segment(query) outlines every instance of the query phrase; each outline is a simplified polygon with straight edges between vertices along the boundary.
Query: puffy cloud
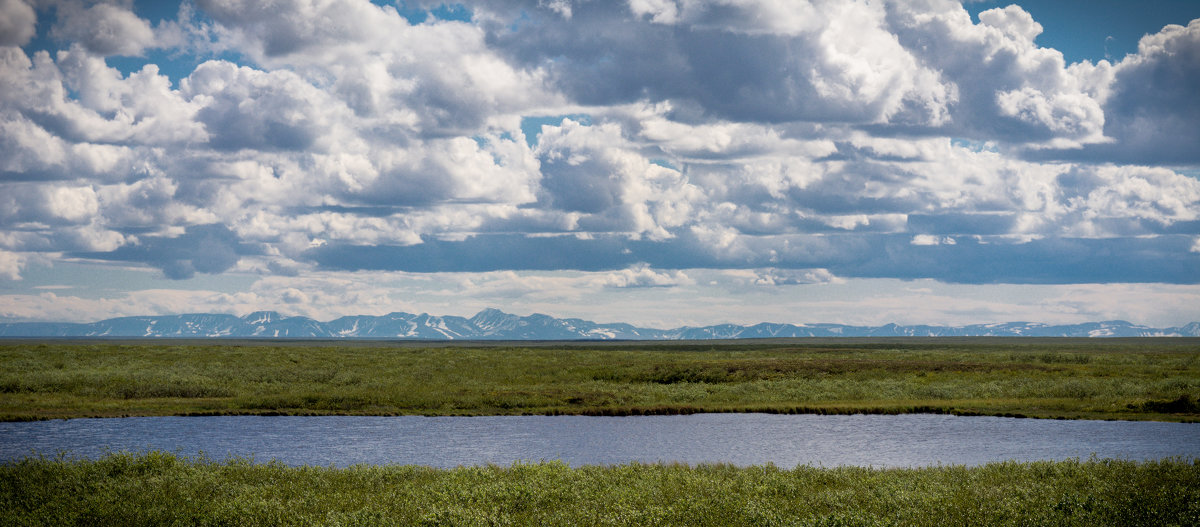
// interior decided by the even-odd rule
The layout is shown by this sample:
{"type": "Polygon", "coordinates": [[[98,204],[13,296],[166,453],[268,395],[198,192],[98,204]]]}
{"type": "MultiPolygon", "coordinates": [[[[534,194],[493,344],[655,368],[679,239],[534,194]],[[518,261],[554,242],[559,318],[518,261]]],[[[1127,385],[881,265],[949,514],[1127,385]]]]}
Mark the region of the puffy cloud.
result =
{"type": "Polygon", "coordinates": [[[688,2],[681,6],[668,2],[632,2],[626,12],[609,3],[591,2],[574,5],[572,18],[564,21],[556,14],[531,2],[481,2],[473,6],[488,29],[489,39],[520,64],[545,67],[555,85],[581,103],[601,105],[627,103],[642,99],[679,101],[681,110],[695,107],[701,114],[730,120],[770,122],[825,120],[871,123],[895,120],[911,124],[938,124],[946,118],[945,107],[954,97],[936,71],[923,67],[886,28],[886,11],[878,4],[863,2],[802,2],[783,8],[771,2],[688,2]]]}
{"type": "MultiPolygon", "coordinates": [[[[926,206],[908,211],[906,228],[920,235],[962,235],[985,236],[1008,235],[1085,237],[1115,237],[1186,232],[1195,229],[1196,211],[1200,204],[1200,187],[1195,179],[1167,169],[1130,166],[1068,164],[1042,165],[992,158],[998,164],[977,174],[966,171],[956,173],[962,177],[939,181],[949,185],[921,201],[926,206]]],[[[908,183],[919,187],[937,182],[941,175],[955,173],[962,164],[942,162],[929,164],[925,169],[932,180],[916,180],[908,183]]],[[[988,163],[990,155],[966,154],[962,161],[974,159],[976,163],[988,163]]]]}
{"type": "MultiPolygon", "coordinates": [[[[213,298],[200,305],[245,309],[287,304],[300,313],[329,313],[341,294],[353,295],[367,311],[417,303],[402,296],[337,285],[390,272],[480,274],[448,289],[461,297],[522,298],[534,310],[593,294],[672,295],[721,281],[769,296],[792,287],[839,285],[839,280],[932,278],[961,283],[1060,283],[1106,281],[1196,283],[1200,190],[1188,167],[1143,167],[1194,162],[1194,43],[1198,25],[1167,27],[1124,61],[1065,65],[1059,52],[1036,45],[1040,24],[1018,6],[982,12],[976,24],[958,2],[711,1],[639,0],[627,2],[503,0],[469,3],[470,20],[408,22],[395,8],[358,0],[305,0],[283,3],[207,0],[152,28],[121,3],[63,2],[55,34],[68,41],[55,53],[0,46],[0,224],[0,276],[19,276],[34,254],[79,257],[149,266],[176,280],[207,273],[274,273],[253,296],[213,298]],[[152,63],[137,71],[118,71],[106,54],[135,54],[160,49],[192,69],[169,78],[152,63]],[[319,288],[303,284],[316,275],[332,277],[319,288]]],[[[21,4],[7,1],[0,12],[24,12],[21,4]]]]}
{"type": "Polygon", "coordinates": [[[981,12],[979,24],[973,24],[968,13],[956,2],[948,0],[932,0],[925,2],[887,2],[888,22],[900,43],[917,56],[920,64],[939,72],[956,97],[943,131],[950,134],[984,140],[997,139],[1016,144],[1025,143],[1035,147],[1073,147],[1103,141],[1104,113],[1088,82],[1076,75],[1081,71],[1067,68],[1060,51],[1037,46],[1033,40],[1042,29],[1027,12],[1015,5],[981,12]]]}
{"type": "Polygon", "coordinates": [[[0,168],[8,180],[29,179],[62,179],[68,171],[66,167],[74,156],[69,156],[73,146],[28,120],[18,118],[7,121],[0,121],[0,150],[4,157],[0,162],[0,168]]]}
{"type": "Polygon", "coordinates": [[[21,271],[25,264],[25,258],[20,254],[0,249],[0,279],[17,280],[21,280],[21,271]]]}
{"type": "Polygon", "coordinates": [[[544,126],[536,153],[541,163],[543,196],[540,201],[549,207],[578,215],[579,229],[595,232],[627,232],[659,239],[671,237],[671,230],[690,221],[697,203],[704,200],[703,192],[678,171],[652,163],[624,138],[620,125],[613,123],[586,126],[566,118],[559,126],[544,126]]]}
{"type": "Polygon", "coordinates": [[[981,12],[978,16],[981,24],[998,29],[1015,40],[1033,42],[1036,37],[1042,33],[1043,27],[1033,19],[1030,14],[1017,5],[1010,5],[1004,8],[996,8],[981,12]]]}
{"type": "Polygon", "coordinates": [[[952,245],[956,244],[956,240],[952,237],[939,237],[934,235],[924,234],[919,234],[912,237],[911,243],[912,245],[923,246],[942,245],[940,244],[952,245]]]}
{"type": "Polygon", "coordinates": [[[635,136],[635,140],[651,145],[667,156],[673,158],[711,161],[725,159],[739,159],[769,156],[804,158],[819,158],[833,154],[838,150],[830,136],[843,135],[840,130],[798,130],[754,123],[720,121],[697,123],[682,122],[671,117],[675,109],[670,101],[653,104],[635,104],[626,111],[615,111],[608,116],[619,121],[629,134],[635,136]]]}
{"type": "Polygon", "coordinates": [[[97,191],[103,211],[103,216],[106,223],[116,228],[140,232],[145,229],[158,230],[168,229],[175,226],[212,222],[215,218],[212,214],[196,206],[183,203],[176,199],[179,183],[160,174],[128,184],[123,183],[101,187],[97,191]]]}
{"type": "Polygon", "coordinates": [[[285,304],[304,304],[309,302],[309,297],[304,292],[294,288],[288,288],[283,291],[281,298],[285,304]]]}
{"type": "Polygon", "coordinates": [[[113,251],[129,243],[133,238],[94,222],[86,225],[72,226],[56,229],[47,237],[50,241],[50,246],[57,250],[66,251],[113,251]]]}
{"type": "Polygon", "coordinates": [[[234,232],[222,225],[190,226],[181,236],[173,237],[143,236],[136,243],[104,252],[79,253],[80,256],[106,260],[136,262],[151,265],[160,269],[167,278],[176,279],[192,278],[197,272],[213,274],[223,272],[232,268],[243,255],[254,254],[256,249],[243,244],[234,232]]]}
{"type": "Polygon", "coordinates": [[[360,0],[309,0],[287,4],[218,0],[200,2],[200,6],[217,21],[217,43],[249,55],[256,63],[271,69],[287,67],[306,77],[332,83],[332,92],[385,136],[422,131],[431,134],[471,134],[494,116],[562,101],[558,96],[542,88],[542,74],[535,68],[516,69],[488,48],[483,31],[469,24],[451,22],[410,25],[393,7],[379,7],[360,0]]]}
{"type": "Polygon", "coordinates": [[[1071,227],[1086,235],[1107,235],[1161,233],[1180,222],[1194,222],[1200,218],[1200,180],[1160,168],[1103,166],[1093,169],[1079,169],[1060,177],[1067,204],[1078,217],[1079,224],[1071,227]]]}
{"type": "Polygon", "coordinates": [[[1095,64],[1086,61],[1070,66],[1069,71],[1093,98],[1102,103],[1104,140],[1078,148],[1026,152],[1025,157],[1036,160],[1080,160],[1088,162],[1111,162],[1147,165],[1184,166],[1200,163],[1200,155],[1194,145],[1200,142],[1200,107],[1192,93],[1200,81],[1200,20],[1193,20],[1185,26],[1171,24],[1142,38],[1137,51],[1114,65],[1105,60],[1095,64]]]}
{"type": "Polygon", "coordinates": [[[775,2],[630,2],[628,14],[600,2],[576,5],[568,22],[530,1],[483,2],[475,6],[496,45],[519,63],[546,68],[553,84],[581,103],[601,105],[628,103],[644,99],[673,102],[682,121],[708,118],[769,123],[797,121],[846,122],[909,133],[944,133],[984,140],[999,139],[1036,148],[1076,146],[1103,141],[1104,113],[1100,106],[1102,83],[1083,68],[1067,68],[1060,53],[1033,43],[1041,26],[1017,6],[984,12],[976,25],[959,3],[948,0],[921,2],[798,2],[783,8],[775,2]]]}
{"type": "Polygon", "coordinates": [[[103,2],[87,6],[82,2],[66,1],[58,4],[56,9],[57,21],[51,33],[58,39],[79,43],[89,51],[99,55],[140,55],[144,49],[154,44],[155,36],[150,24],[125,7],[103,2]]]}
{"type": "Polygon", "coordinates": [[[0,0],[0,46],[23,46],[32,38],[35,33],[37,18],[35,11],[31,5],[22,0],[0,0]]]}
{"type": "Polygon", "coordinates": [[[639,264],[617,272],[609,273],[603,280],[605,287],[624,288],[649,287],[668,287],[693,284],[694,282],[688,275],[681,271],[660,272],[652,269],[646,264],[639,264]]]}
{"type": "MultiPolygon", "coordinates": [[[[76,44],[70,50],[57,52],[57,62],[46,52],[36,52],[32,59],[16,48],[0,48],[0,106],[6,110],[0,120],[7,126],[16,125],[31,129],[31,134],[56,136],[53,142],[69,142],[77,145],[122,143],[148,145],[181,144],[203,138],[203,126],[192,121],[196,108],[171,89],[171,82],[153,64],[125,77],[118,70],[108,67],[102,58],[89,55],[76,44]],[[32,131],[30,123],[42,129],[32,131]]],[[[53,156],[66,148],[49,146],[39,149],[39,157],[53,156]]]]}
{"type": "Polygon", "coordinates": [[[639,17],[649,17],[652,22],[664,24],[673,24],[678,21],[679,13],[679,7],[674,0],[629,0],[629,7],[632,13],[639,17]]]}
{"type": "Polygon", "coordinates": [[[537,165],[527,148],[514,139],[491,133],[471,139],[462,137],[415,142],[408,151],[378,151],[373,162],[374,169],[355,179],[362,186],[348,188],[341,195],[345,201],[377,205],[426,205],[451,201],[470,203],[527,203],[535,200],[537,165]]]}
{"type": "Polygon", "coordinates": [[[839,282],[842,280],[826,269],[784,269],[768,268],[755,270],[755,285],[776,286],[806,284],[819,284],[839,282]]]}
{"type": "Polygon", "coordinates": [[[325,93],[288,71],[265,72],[222,61],[210,61],[201,65],[186,79],[181,82],[181,90],[189,99],[203,101],[197,112],[197,120],[204,124],[210,145],[219,150],[280,150],[303,151],[328,147],[318,142],[336,120],[336,116],[327,115],[338,111],[338,105],[329,99],[325,93]]]}
{"type": "Polygon", "coordinates": [[[395,10],[385,11],[366,2],[335,0],[302,0],[283,5],[245,0],[201,0],[197,5],[223,27],[228,44],[247,48],[261,58],[303,53],[315,47],[336,46],[348,41],[357,41],[379,35],[382,28],[376,23],[369,22],[375,17],[395,15],[395,10]],[[368,22],[360,26],[350,24],[368,22]]]}
{"type": "Polygon", "coordinates": [[[94,188],[87,186],[78,187],[59,185],[8,184],[2,186],[5,190],[0,200],[3,205],[0,209],[0,224],[8,225],[27,223],[35,223],[57,225],[69,225],[89,222],[99,212],[99,202],[94,188]]]}
{"type": "Polygon", "coordinates": [[[1114,80],[1104,106],[1106,121],[1104,131],[1116,143],[1086,151],[1085,156],[1117,161],[1150,164],[1194,164],[1200,162],[1200,114],[1200,103],[1195,96],[1195,88],[1200,85],[1200,19],[1189,22],[1188,26],[1170,25],[1159,32],[1142,37],[1136,54],[1129,55],[1113,68],[1114,80]]]}

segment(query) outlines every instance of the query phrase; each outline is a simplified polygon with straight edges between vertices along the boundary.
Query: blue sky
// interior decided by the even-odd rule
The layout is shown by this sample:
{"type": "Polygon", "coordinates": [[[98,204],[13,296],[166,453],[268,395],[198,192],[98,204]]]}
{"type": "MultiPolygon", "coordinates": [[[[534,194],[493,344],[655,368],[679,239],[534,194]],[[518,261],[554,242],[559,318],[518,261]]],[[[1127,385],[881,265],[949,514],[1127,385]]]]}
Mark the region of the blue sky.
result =
{"type": "Polygon", "coordinates": [[[126,315],[273,310],[320,319],[397,311],[468,315],[486,307],[663,327],[724,322],[965,324],[1024,320],[1055,323],[1118,319],[1164,327],[1200,319],[1200,1],[1060,1],[1052,2],[673,0],[500,0],[456,3],[314,0],[268,3],[238,0],[154,1],[0,0],[0,320],[91,320],[126,315]]]}
{"type": "MultiPolygon", "coordinates": [[[[1137,45],[1142,36],[1158,32],[1168,24],[1186,25],[1189,21],[1200,17],[1200,2],[1193,0],[1155,0],[1140,2],[1125,0],[1050,0],[1017,3],[1043,26],[1043,31],[1036,39],[1038,45],[1062,51],[1066,62],[1110,60],[1119,61],[1128,54],[1137,53],[1137,45]]],[[[978,22],[978,13],[990,9],[1006,7],[1014,2],[981,0],[964,3],[964,7],[978,22]]]]}

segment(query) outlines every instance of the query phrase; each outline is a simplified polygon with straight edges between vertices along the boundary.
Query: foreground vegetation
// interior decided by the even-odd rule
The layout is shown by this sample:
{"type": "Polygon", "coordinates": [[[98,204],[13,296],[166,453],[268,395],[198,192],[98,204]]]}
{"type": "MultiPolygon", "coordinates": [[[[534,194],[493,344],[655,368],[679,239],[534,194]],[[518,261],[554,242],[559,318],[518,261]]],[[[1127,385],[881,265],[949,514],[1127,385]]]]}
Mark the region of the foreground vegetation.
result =
{"type": "Polygon", "coordinates": [[[96,416],[222,414],[370,414],[374,415],[635,414],[746,411],[828,413],[897,413],[918,412],[1072,418],[1194,421],[1200,418],[1200,340],[1196,339],[813,339],[682,343],[467,345],[441,346],[385,342],[147,341],[0,341],[0,420],[96,416]]]}
{"type": "Polygon", "coordinates": [[[1200,461],[1172,460],[1142,463],[1106,460],[990,464],[976,468],[946,467],[914,469],[818,468],[646,465],[571,468],[559,463],[436,469],[408,466],[356,466],[345,469],[254,464],[245,460],[215,461],[182,459],[168,454],[150,453],[141,455],[117,454],[95,461],[30,459],[0,464],[0,517],[15,525],[691,525],[1200,525],[1200,461]]]}

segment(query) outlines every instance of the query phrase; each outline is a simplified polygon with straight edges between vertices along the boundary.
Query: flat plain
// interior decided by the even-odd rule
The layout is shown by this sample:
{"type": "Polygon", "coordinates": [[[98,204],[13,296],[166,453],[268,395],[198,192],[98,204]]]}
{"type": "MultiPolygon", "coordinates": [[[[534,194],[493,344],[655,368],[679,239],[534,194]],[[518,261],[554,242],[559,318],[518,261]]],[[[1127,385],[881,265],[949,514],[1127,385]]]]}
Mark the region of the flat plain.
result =
{"type": "Polygon", "coordinates": [[[561,463],[516,464],[510,467],[484,466],[444,470],[413,466],[291,467],[240,460],[212,461],[153,452],[141,454],[116,454],[97,460],[28,459],[0,465],[0,516],[12,525],[328,525],[332,526],[403,525],[792,525],[810,526],[1074,525],[1200,525],[1200,461],[1168,460],[1139,463],[1115,460],[1074,460],[1026,463],[1006,462],[977,467],[942,466],[915,469],[734,467],[726,465],[626,465],[571,468],[561,463]]]}
{"type": "Polygon", "coordinates": [[[846,413],[938,413],[1059,418],[1195,421],[1200,418],[1200,338],[1086,339],[994,338],[902,338],[898,339],[790,339],[749,341],[655,342],[446,342],[231,340],[0,340],[0,420],[165,415],[494,415],[539,414],[626,415],[709,412],[846,413]]]}
{"type": "MultiPolygon", "coordinates": [[[[474,343],[354,341],[303,341],[61,340],[0,342],[0,420],[19,420],[98,416],[255,414],[442,415],[578,414],[618,415],[705,412],[911,413],[916,412],[1063,418],[1192,421],[1200,420],[1200,339],[976,339],[936,338],[666,342],[474,343]]],[[[898,469],[638,464],[571,468],[560,462],[438,469],[416,466],[291,467],[242,459],[209,460],[158,452],[117,452],[98,459],[30,458],[0,462],[0,518],[14,525],[1154,525],[1200,525],[1200,459],[1172,459],[1142,462],[1100,459],[898,469]]]]}

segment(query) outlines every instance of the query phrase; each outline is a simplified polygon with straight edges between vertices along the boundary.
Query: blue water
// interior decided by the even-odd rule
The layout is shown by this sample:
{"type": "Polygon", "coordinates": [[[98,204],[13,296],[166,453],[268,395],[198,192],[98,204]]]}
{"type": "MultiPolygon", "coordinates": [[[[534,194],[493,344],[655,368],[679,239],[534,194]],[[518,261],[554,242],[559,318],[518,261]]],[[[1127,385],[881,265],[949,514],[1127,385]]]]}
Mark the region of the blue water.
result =
{"type": "Polygon", "coordinates": [[[34,455],[96,457],[115,451],[161,450],[189,456],[203,454],[217,461],[231,456],[248,457],[260,462],[275,460],[290,465],[416,464],[437,467],[488,464],[508,465],[517,461],[561,460],[572,466],[636,462],[699,463],[727,463],[743,466],[771,463],[778,465],[906,467],[955,464],[974,465],[1006,460],[1054,460],[1092,457],[1146,460],[1177,456],[1200,458],[1200,424],[1115,421],[1073,421],[929,415],[880,416],[876,415],[831,416],[750,414],[700,414],[683,416],[588,417],[580,416],[409,417],[257,417],[253,416],[80,419],[0,424],[0,459],[9,460],[34,455]]]}

